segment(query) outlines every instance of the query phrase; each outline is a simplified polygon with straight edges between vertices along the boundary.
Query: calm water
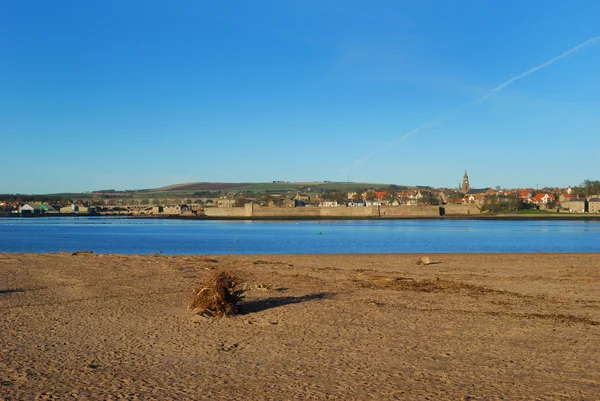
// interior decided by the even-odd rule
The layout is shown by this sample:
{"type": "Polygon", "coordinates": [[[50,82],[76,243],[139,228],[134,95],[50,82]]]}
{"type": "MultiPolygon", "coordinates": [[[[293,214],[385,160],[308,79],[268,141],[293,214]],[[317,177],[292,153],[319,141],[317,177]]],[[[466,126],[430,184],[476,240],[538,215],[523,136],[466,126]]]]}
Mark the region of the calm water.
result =
{"type": "Polygon", "coordinates": [[[489,221],[467,220],[321,221],[282,222],[248,221],[197,221],[130,219],[93,217],[58,218],[0,218],[0,252],[47,252],[91,250],[97,253],[223,254],[228,253],[242,254],[257,253],[271,254],[294,253],[339,253],[480,252],[600,252],[600,221],[489,221]]]}

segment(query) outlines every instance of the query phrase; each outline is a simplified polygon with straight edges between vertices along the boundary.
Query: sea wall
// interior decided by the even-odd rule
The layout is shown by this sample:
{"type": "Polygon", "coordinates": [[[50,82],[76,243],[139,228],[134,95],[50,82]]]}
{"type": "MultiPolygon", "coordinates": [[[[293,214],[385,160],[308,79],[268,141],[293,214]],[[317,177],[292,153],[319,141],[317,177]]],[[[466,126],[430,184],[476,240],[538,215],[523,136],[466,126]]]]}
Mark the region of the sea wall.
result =
{"type": "Polygon", "coordinates": [[[481,212],[477,205],[473,204],[449,204],[442,206],[446,215],[450,216],[455,215],[477,215],[481,214],[481,212]]]}
{"type": "Polygon", "coordinates": [[[383,207],[380,208],[380,215],[382,218],[405,217],[403,218],[414,217],[440,217],[440,210],[438,206],[424,205],[416,205],[414,206],[383,207]]]}
{"type": "Polygon", "coordinates": [[[211,208],[205,208],[204,213],[207,217],[224,218],[296,218],[398,218],[476,215],[481,213],[476,205],[448,205],[440,206],[429,205],[386,207],[300,207],[291,208],[264,207],[254,204],[248,204],[243,207],[211,208]]]}
{"type": "Polygon", "coordinates": [[[252,216],[251,209],[249,214],[245,207],[225,207],[221,208],[217,207],[208,207],[210,208],[205,208],[202,214],[210,217],[221,218],[233,218],[250,217],[252,216]]]}

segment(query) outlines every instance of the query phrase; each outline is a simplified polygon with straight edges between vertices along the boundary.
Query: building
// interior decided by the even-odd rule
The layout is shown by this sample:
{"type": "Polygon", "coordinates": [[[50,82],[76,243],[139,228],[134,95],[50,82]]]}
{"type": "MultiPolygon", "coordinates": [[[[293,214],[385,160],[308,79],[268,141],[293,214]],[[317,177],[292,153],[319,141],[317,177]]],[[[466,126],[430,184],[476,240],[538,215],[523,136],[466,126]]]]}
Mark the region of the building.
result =
{"type": "Polygon", "coordinates": [[[228,208],[235,207],[236,203],[236,199],[222,198],[217,200],[217,207],[224,208],[228,208]]]}
{"type": "Polygon", "coordinates": [[[179,205],[169,205],[163,207],[163,212],[164,214],[173,215],[178,215],[182,214],[182,207],[179,205]]]}
{"type": "Polygon", "coordinates": [[[461,189],[464,194],[467,194],[471,188],[470,186],[469,179],[467,173],[467,171],[465,170],[462,184],[461,189]]]}
{"type": "Polygon", "coordinates": [[[522,202],[527,203],[529,203],[532,196],[532,191],[529,189],[520,189],[518,193],[518,195],[522,202]]]}
{"type": "Polygon", "coordinates": [[[530,202],[536,204],[547,204],[552,202],[556,199],[555,198],[553,194],[544,193],[540,193],[530,198],[530,202]]]}
{"type": "Polygon", "coordinates": [[[481,205],[487,203],[486,194],[487,189],[469,189],[465,194],[464,198],[463,199],[463,203],[468,203],[481,205]]]}
{"type": "Polygon", "coordinates": [[[33,204],[27,203],[22,206],[19,207],[19,213],[24,214],[38,214],[45,213],[51,211],[55,211],[53,210],[55,209],[48,205],[40,204],[33,204]]]}
{"type": "Polygon", "coordinates": [[[585,213],[586,209],[586,199],[584,198],[571,198],[569,202],[569,212],[574,213],[585,213]]]}
{"type": "Polygon", "coordinates": [[[600,197],[595,196],[597,197],[593,197],[588,200],[588,213],[600,213],[600,197]]]}

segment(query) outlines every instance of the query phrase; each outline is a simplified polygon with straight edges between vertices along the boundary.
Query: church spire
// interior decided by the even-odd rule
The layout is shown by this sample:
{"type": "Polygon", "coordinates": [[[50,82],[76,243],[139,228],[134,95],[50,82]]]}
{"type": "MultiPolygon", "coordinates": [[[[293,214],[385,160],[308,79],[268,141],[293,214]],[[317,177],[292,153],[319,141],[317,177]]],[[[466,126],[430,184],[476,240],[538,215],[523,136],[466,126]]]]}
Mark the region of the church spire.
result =
{"type": "Polygon", "coordinates": [[[467,193],[470,189],[469,179],[468,178],[467,172],[465,169],[465,173],[464,173],[462,186],[461,188],[463,193],[467,193]]]}

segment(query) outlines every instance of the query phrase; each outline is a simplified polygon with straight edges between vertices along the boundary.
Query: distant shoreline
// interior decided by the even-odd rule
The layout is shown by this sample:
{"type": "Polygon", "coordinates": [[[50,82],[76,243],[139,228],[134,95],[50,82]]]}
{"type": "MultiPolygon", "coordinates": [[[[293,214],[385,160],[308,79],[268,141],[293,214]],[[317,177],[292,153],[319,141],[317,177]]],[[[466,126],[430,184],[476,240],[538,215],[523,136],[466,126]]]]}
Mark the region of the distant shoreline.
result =
{"type": "Polygon", "coordinates": [[[320,221],[334,220],[336,221],[369,220],[489,220],[493,221],[504,220],[508,221],[515,220],[519,221],[526,220],[552,220],[575,221],[600,221],[600,215],[559,213],[553,214],[524,214],[520,215],[516,214],[496,215],[457,215],[435,216],[421,216],[417,215],[411,216],[407,215],[401,216],[355,216],[351,217],[345,216],[241,216],[197,216],[175,215],[155,215],[151,216],[145,215],[92,214],[81,214],[72,213],[68,214],[52,214],[30,215],[8,214],[0,214],[0,217],[13,218],[51,218],[94,217],[113,218],[118,217],[126,219],[145,219],[152,220],[157,219],[178,220],[237,221],[320,221]]]}
{"type": "Polygon", "coordinates": [[[128,218],[143,219],[164,219],[187,220],[225,220],[229,221],[236,220],[241,221],[245,220],[270,221],[321,221],[332,220],[341,221],[345,220],[349,221],[356,220],[520,220],[541,220],[590,221],[600,221],[600,215],[569,215],[565,214],[560,216],[550,215],[468,215],[446,216],[392,216],[388,217],[378,216],[358,216],[349,218],[348,216],[324,216],[320,217],[316,216],[276,216],[230,217],[196,216],[128,216],[128,218]]]}

